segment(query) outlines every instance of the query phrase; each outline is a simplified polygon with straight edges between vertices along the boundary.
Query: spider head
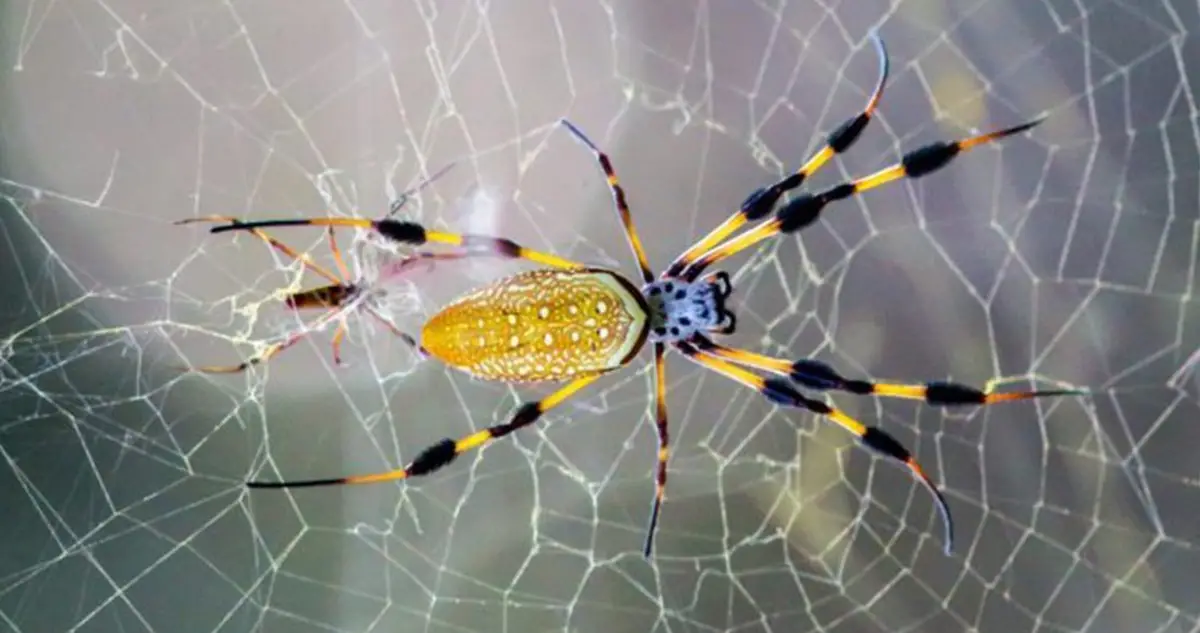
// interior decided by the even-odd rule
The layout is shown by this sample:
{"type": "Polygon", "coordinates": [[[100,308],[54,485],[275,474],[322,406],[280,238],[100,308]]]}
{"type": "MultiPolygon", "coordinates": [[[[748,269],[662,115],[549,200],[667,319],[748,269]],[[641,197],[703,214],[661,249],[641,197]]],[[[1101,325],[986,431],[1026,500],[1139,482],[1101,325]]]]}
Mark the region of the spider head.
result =
{"type": "Polygon", "coordinates": [[[700,280],[692,281],[671,277],[654,281],[643,287],[642,292],[650,309],[650,331],[648,339],[652,342],[667,342],[686,341],[698,333],[709,332],[731,333],[736,318],[725,308],[725,301],[733,291],[728,273],[717,272],[700,280]]]}

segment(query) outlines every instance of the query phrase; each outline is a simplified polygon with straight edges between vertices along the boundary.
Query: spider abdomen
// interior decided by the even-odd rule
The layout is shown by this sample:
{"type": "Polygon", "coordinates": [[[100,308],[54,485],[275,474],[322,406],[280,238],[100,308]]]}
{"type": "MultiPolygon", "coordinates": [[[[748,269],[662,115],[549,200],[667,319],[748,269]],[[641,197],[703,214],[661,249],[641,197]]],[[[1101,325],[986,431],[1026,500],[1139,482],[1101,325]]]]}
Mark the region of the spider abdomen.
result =
{"type": "Polygon", "coordinates": [[[625,364],[640,350],[646,339],[648,318],[645,303],[637,289],[617,273],[601,269],[534,270],[507,277],[460,297],[429,319],[422,332],[421,344],[427,353],[449,365],[483,379],[522,382],[562,381],[585,374],[609,371],[625,364]]]}
{"type": "Polygon", "coordinates": [[[357,291],[356,286],[349,284],[332,284],[301,291],[292,294],[285,298],[285,304],[292,309],[332,308],[344,305],[350,295],[357,291]]]}

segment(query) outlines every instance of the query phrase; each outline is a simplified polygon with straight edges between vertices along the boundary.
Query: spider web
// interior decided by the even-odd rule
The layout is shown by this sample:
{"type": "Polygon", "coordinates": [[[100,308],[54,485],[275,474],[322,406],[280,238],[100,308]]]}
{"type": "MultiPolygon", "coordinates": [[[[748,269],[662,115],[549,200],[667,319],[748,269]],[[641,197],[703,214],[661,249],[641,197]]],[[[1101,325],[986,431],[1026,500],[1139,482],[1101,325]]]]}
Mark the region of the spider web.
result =
{"type": "MultiPolygon", "coordinates": [[[[1200,631],[1197,424],[1195,275],[1200,137],[1196,105],[1196,3],[1095,1],[703,2],[135,2],[9,3],[4,18],[4,276],[0,441],[4,518],[0,526],[0,629],[16,631],[318,632],[403,631],[1200,631]],[[434,440],[489,425],[538,392],[476,382],[432,362],[419,364],[387,333],[355,318],[342,369],[332,365],[327,330],[244,376],[181,376],[173,365],[233,362],[299,325],[278,299],[316,281],[248,235],[229,239],[170,222],[207,213],[262,217],[381,214],[406,186],[453,161],[457,166],[404,211],[430,224],[503,235],[575,259],[635,271],[597,165],[555,122],[568,115],[612,155],[656,269],[720,221],[753,189],[798,166],[832,127],[861,107],[877,76],[870,31],[887,41],[894,68],[879,116],[853,150],[821,171],[813,187],[873,171],[922,143],[1050,115],[1032,134],[977,151],[919,183],[896,184],[837,205],[801,236],[778,239],[731,261],[740,329],[730,343],[783,357],[816,356],[847,374],[981,384],[997,375],[1089,386],[1097,394],[946,413],[903,401],[834,397],[839,406],[905,441],[945,490],[957,519],[958,553],[943,557],[936,511],[903,471],[864,452],[830,424],[767,404],[761,397],[673,356],[668,369],[674,455],[654,565],[640,557],[655,451],[645,360],[549,414],[540,429],[523,432],[418,483],[285,492],[244,490],[244,479],[324,477],[397,468],[434,440]]],[[[441,263],[414,280],[421,299],[390,315],[409,332],[454,293],[523,266],[483,261],[441,263]]],[[[276,235],[332,265],[319,229],[282,229],[276,235]]]]}

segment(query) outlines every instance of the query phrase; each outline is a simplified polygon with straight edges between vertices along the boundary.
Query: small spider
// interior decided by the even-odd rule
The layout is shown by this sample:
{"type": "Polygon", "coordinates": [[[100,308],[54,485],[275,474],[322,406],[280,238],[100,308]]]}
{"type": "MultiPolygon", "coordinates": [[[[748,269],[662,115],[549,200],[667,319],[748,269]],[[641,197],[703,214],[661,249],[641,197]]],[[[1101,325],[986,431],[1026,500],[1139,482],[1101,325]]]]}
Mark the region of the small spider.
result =
{"type": "MultiPolygon", "coordinates": [[[[357,313],[368,315],[418,352],[421,348],[413,337],[403,332],[386,316],[406,309],[414,299],[407,292],[397,291],[396,285],[420,264],[432,265],[438,260],[462,259],[467,253],[461,250],[445,252],[419,252],[403,256],[398,254],[391,243],[381,243],[369,235],[356,241],[351,259],[356,272],[352,275],[336,239],[333,227],[327,227],[328,242],[338,273],[334,273],[260,229],[250,228],[250,232],[284,255],[299,262],[304,269],[328,280],[330,284],[293,293],[284,298],[285,305],[292,310],[325,309],[324,313],[301,329],[265,349],[262,353],[235,365],[194,366],[187,370],[204,373],[237,373],[264,362],[332,323],[338,322],[332,340],[333,363],[342,367],[341,346],[348,331],[348,316],[357,313]]],[[[412,196],[447,172],[454,164],[449,164],[395,200],[384,220],[399,212],[412,196]]],[[[227,216],[207,216],[176,221],[176,225],[204,222],[243,224],[240,219],[227,216]]]]}
{"type": "Polygon", "coordinates": [[[1031,129],[1038,121],[951,142],[935,142],[905,154],[896,165],[816,193],[799,192],[779,206],[784,194],[797,188],[832,157],[847,150],[866,128],[879,103],[888,74],[888,59],[882,41],[875,39],[880,61],[880,79],[865,108],[829,134],[825,146],[794,173],[749,195],[737,212],[681,255],[657,278],[652,272],[610,159],[569,120],[560,121],[569,133],[593,153],[607,179],[615,207],[641,273],[641,287],[616,271],[590,266],[526,248],[506,238],[435,231],[413,222],[330,217],[235,223],[211,228],[212,233],[252,230],[272,226],[343,226],[368,228],[395,242],[418,246],[431,242],[530,261],[544,266],[493,282],[450,303],[425,323],[420,340],[425,352],[452,367],[481,379],[522,383],[567,382],[542,400],[522,402],[508,420],[457,439],[446,438],[419,453],[407,467],[389,472],[318,480],[246,483],[251,488],[280,488],[381,482],[423,476],[443,468],[461,454],[535,423],[540,417],[604,375],[631,363],[648,342],[653,346],[658,447],[655,492],[645,536],[644,553],[649,558],[664,497],[669,449],[664,355],[669,346],[696,363],[755,390],[779,406],[799,408],[824,416],[856,436],[863,445],[904,465],[931,492],[943,519],[945,552],[952,552],[953,530],[949,506],[940,491],[902,444],[882,429],[864,425],[830,404],[804,395],[799,388],[913,399],[937,406],[982,405],[1047,396],[1084,395],[1082,389],[995,393],[956,383],[892,384],[844,377],[826,363],[813,359],[784,360],[716,343],[710,335],[735,333],[736,321],[726,302],[734,288],[724,271],[703,275],[706,268],[774,235],[794,233],[814,223],[827,205],[899,179],[923,177],[947,165],[958,153],[1031,129]],[[774,210],[772,219],[729,240],[740,226],[766,218],[774,210]]]}

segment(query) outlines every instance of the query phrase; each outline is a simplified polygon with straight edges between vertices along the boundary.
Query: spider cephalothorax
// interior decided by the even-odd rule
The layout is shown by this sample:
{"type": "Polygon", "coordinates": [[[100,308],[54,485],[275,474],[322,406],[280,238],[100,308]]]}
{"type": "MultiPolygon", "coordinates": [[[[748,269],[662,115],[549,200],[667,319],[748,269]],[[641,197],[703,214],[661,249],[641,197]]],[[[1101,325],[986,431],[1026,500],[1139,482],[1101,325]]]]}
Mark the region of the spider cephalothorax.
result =
{"type": "Polygon", "coordinates": [[[421,340],[430,355],[480,378],[522,382],[567,382],[560,389],[539,400],[523,402],[508,419],[458,439],[446,438],[421,451],[405,468],[374,474],[303,481],[249,482],[256,489],[395,481],[429,474],[451,463],[458,455],[524,428],[602,376],[631,362],[647,342],[652,344],[655,373],[655,422],[659,443],[654,502],[646,531],[645,554],[649,557],[666,485],[669,448],[664,354],[671,348],[695,363],[753,389],[777,405],[809,411],[830,420],[858,438],[864,446],[907,467],[932,494],[945,523],[945,549],[950,550],[953,535],[949,506],[939,490],[901,443],[879,427],[866,426],[824,400],[805,395],[801,389],[916,399],[935,406],[975,405],[1086,392],[1065,390],[994,393],[955,383],[898,384],[846,378],[824,362],[811,358],[781,359],[717,343],[710,336],[733,333],[736,320],[725,302],[732,290],[728,275],[719,271],[703,276],[705,269],[772,236],[796,232],[814,223],[828,205],[899,179],[926,177],[972,148],[1031,129],[1037,121],[950,142],[935,142],[904,154],[900,161],[875,173],[817,192],[785,197],[835,155],[850,149],[873,117],[886,82],[888,65],[883,43],[876,39],[881,65],[879,81],[865,108],[831,132],[822,148],[793,173],[747,197],[741,208],[680,256],[659,277],[652,274],[622,188],[608,157],[574,125],[563,119],[566,129],[593,153],[605,176],[640,272],[641,290],[621,274],[527,248],[505,238],[430,230],[419,224],[388,219],[322,218],[236,222],[213,228],[213,232],[252,230],[270,226],[348,226],[372,229],[389,240],[414,246],[436,243],[460,248],[461,256],[498,256],[537,263],[544,268],[500,279],[449,304],[425,324],[421,340]],[[734,236],[743,225],[762,220],[758,226],[734,236]]]}
{"type": "Polygon", "coordinates": [[[642,292],[650,311],[649,328],[649,341],[671,343],[690,340],[698,334],[709,333],[732,334],[736,320],[734,314],[726,309],[725,301],[733,290],[728,273],[720,271],[713,275],[694,281],[676,277],[667,277],[653,281],[643,287],[642,292]]]}

